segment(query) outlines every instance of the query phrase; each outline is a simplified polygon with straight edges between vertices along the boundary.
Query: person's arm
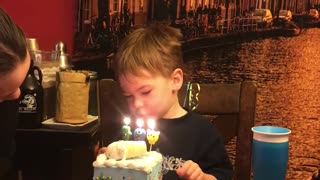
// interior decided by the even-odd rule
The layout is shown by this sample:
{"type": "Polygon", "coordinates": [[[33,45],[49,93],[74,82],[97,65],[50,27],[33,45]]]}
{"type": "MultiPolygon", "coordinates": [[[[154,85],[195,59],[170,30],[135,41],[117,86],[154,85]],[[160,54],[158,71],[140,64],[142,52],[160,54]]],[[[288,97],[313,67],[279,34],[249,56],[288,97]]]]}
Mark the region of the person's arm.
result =
{"type": "Polygon", "coordinates": [[[206,167],[207,168],[203,170],[206,174],[210,174],[214,175],[216,179],[221,180],[231,180],[233,177],[233,168],[228,155],[225,149],[224,143],[222,138],[217,129],[213,127],[212,131],[210,138],[206,139],[208,147],[207,151],[208,157],[207,155],[208,161],[206,167]]]}

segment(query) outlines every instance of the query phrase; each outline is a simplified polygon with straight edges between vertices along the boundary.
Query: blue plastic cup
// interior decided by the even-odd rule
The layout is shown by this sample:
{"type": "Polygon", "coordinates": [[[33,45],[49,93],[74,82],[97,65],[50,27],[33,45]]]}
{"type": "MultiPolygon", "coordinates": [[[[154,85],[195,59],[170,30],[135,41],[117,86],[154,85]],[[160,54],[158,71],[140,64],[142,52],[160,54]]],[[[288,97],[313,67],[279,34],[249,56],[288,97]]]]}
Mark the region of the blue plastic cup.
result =
{"type": "Polygon", "coordinates": [[[253,134],[253,147],[252,145],[253,150],[252,154],[253,170],[253,180],[285,180],[287,171],[289,151],[289,135],[291,132],[289,129],[280,127],[270,126],[257,126],[252,128],[253,134]]]}

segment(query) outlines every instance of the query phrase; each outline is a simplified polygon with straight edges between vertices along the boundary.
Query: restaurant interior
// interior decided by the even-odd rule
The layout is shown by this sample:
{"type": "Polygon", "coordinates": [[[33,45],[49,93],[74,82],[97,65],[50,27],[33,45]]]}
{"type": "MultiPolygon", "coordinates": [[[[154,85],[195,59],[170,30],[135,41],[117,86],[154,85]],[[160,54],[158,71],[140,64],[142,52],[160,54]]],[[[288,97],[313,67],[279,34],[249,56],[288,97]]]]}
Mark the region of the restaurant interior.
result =
{"type": "MultiPolygon", "coordinates": [[[[119,87],[115,84],[111,66],[114,47],[97,47],[90,46],[90,34],[91,22],[85,21],[84,0],[62,0],[46,1],[40,0],[22,1],[1,0],[0,5],[25,32],[27,38],[28,46],[34,65],[41,69],[33,76],[41,77],[43,92],[41,103],[41,113],[40,120],[24,124],[18,122],[18,127],[16,131],[16,158],[15,163],[19,180],[40,180],[44,179],[61,180],[87,180],[93,178],[93,168],[92,164],[95,160],[99,148],[107,145],[113,141],[114,136],[123,124],[121,120],[123,111],[127,111],[124,98],[119,91],[119,87]],[[63,84],[58,82],[63,81],[63,76],[57,78],[56,71],[67,72],[71,70],[85,73],[86,77],[75,77],[76,81],[82,83],[85,88],[79,87],[73,87],[64,89],[63,84]],[[83,121],[77,122],[65,120],[68,112],[77,117],[85,117],[83,121]],[[64,111],[76,108],[86,109],[85,114],[64,111]],[[63,99],[66,92],[72,95],[63,99]],[[74,92],[74,88],[78,88],[76,93],[69,92],[74,92]],[[124,110],[119,113],[119,107],[124,110]]],[[[226,146],[231,146],[234,155],[232,159],[235,171],[235,179],[252,179],[251,163],[250,159],[252,154],[252,133],[251,129],[254,125],[257,91],[256,85],[252,82],[242,82],[229,86],[219,85],[201,85],[202,99],[210,97],[218,97],[215,103],[204,100],[199,105],[198,112],[214,119],[214,124],[221,129],[226,141],[226,146]]],[[[146,12],[138,10],[136,17],[137,27],[143,26],[143,19],[147,16],[146,12]]],[[[178,98],[182,104],[187,94],[184,87],[178,98]]],[[[138,1],[135,8],[140,9],[138,1]]]]}

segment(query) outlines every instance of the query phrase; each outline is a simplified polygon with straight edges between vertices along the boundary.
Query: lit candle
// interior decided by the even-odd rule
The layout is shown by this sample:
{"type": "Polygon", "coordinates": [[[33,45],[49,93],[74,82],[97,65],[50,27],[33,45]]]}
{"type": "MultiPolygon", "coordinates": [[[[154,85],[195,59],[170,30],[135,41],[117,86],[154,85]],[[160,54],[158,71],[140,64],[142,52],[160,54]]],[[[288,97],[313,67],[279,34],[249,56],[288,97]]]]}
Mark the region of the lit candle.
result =
{"type": "Polygon", "coordinates": [[[142,128],[144,123],[144,121],[143,120],[139,118],[139,120],[138,118],[136,122],[137,126],[137,127],[134,132],[134,140],[143,141],[144,141],[146,137],[146,133],[145,129],[142,128]]]}
{"type": "Polygon", "coordinates": [[[149,145],[150,143],[150,147],[149,151],[153,150],[152,149],[152,145],[153,145],[158,141],[160,133],[160,131],[156,131],[154,130],[155,128],[155,120],[153,119],[149,119],[148,121],[148,125],[149,129],[147,129],[147,138],[149,145]]]}
{"type": "Polygon", "coordinates": [[[122,128],[121,130],[122,134],[123,140],[129,140],[131,135],[132,135],[131,129],[129,125],[131,120],[130,119],[129,117],[125,117],[124,120],[124,124],[125,124],[122,128]]]}

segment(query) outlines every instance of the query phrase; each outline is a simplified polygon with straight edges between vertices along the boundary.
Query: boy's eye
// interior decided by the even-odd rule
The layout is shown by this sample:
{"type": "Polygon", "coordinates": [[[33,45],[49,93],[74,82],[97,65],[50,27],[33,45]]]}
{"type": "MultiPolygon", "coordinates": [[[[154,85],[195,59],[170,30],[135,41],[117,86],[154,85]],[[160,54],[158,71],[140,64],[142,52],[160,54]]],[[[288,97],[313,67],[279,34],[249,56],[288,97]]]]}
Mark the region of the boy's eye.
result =
{"type": "Polygon", "coordinates": [[[152,90],[148,91],[142,92],[143,95],[148,95],[151,91],[152,90]]]}
{"type": "Polygon", "coordinates": [[[122,95],[127,99],[128,99],[132,97],[132,95],[122,95]]]}

